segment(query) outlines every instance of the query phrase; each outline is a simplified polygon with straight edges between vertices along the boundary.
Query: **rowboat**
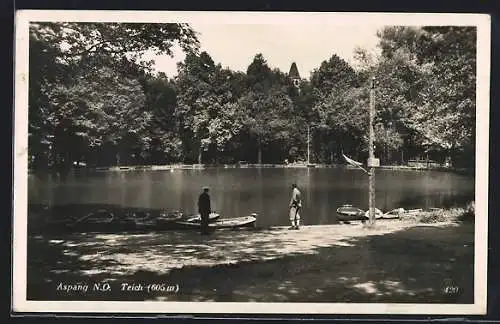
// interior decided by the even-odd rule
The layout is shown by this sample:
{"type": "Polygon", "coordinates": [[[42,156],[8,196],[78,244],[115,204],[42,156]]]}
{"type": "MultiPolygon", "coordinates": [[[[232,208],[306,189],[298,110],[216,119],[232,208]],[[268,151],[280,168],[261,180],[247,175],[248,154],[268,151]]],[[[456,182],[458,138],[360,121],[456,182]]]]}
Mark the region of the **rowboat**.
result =
{"type": "MultiPolygon", "coordinates": [[[[344,205],[337,209],[337,217],[339,221],[347,222],[352,221],[360,221],[364,222],[369,219],[369,210],[365,211],[351,205],[344,205]]],[[[393,219],[400,218],[405,215],[410,215],[418,213],[422,211],[422,209],[414,209],[406,210],[403,208],[397,208],[389,211],[385,213],[375,207],[375,219],[393,219]]]]}
{"type": "Polygon", "coordinates": [[[135,212],[127,213],[123,219],[121,221],[126,224],[129,225],[135,229],[149,227],[154,227],[156,224],[156,217],[149,212],[145,211],[139,211],[135,212]]]}
{"type": "MultiPolygon", "coordinates": [[[[384,218],[385,214],[380,210],[377,208],[375,208],[375,219],[379,219],[384,218]]],[[[368,209],[365,213],[365,215],[368,219],[369,217],[370,212],[368,209]]]]}
{"type": "Polygon", "coordinates": [[[163,210],[156,218],[156,228],[159,229],[165,229],[165,228],[169,229],[175,227],[177,221],[181,221],[182,220],[184,216],[182,212],[178,211],[168,212],[164,212],[163,210]]]}
{"type": "Polygon", "coordinates": [[[98,211],[88,213],[88,214],[78,219],[74,222],[70,223],[67,227],[78,230],[99,230],[97,231],[106,230],[111,230],[113,225],[116,220],[114,213],[107,210],[96,210],[98,211]]]}
{"type": "Polygon", "coordinates": [[[403,208],[397,208],[385,213],[384,213],[382,218],[386,219],[395,218],[400,218],[403,216],[407,216],[417,214],[422,211],[424,210],[420,208],[418,209],[409,209],[407,210],[403,208]]]}
{"type": "MultiPolygon", "coordinates": [[[[196,215],[188,217],[185,220],[186,222],[199,223],[201,222],[201,216],[199,215],[196,215]]],[[[220,218],[220,214],[214,212],[209,214],[209,222],[213,222],[219,219],[220,218]]]]}
{"type": "Polygon", "coordinates": [[[363,210],[353,206],[349,204],[346,204],[336,209],[337,214],[337,218],[338,220],[343,222],[356,221],[360,220],[360,221],[364,222],[369,219],[368,218],[363,210]]]}
{"type": "MultiPolygon", "coordinates": [[[[249,216],[223,219],[219,219],[209,223],[209,228],[213,230],[214,229],[231,229],[251,227],[255,226],[256,220],[256,213],[249,216]]],[[[199,230],[201,227],[201,223],[197,222],[179,221],[175,223],[179,228],[186,229],[192,229],[199,230]]]]}

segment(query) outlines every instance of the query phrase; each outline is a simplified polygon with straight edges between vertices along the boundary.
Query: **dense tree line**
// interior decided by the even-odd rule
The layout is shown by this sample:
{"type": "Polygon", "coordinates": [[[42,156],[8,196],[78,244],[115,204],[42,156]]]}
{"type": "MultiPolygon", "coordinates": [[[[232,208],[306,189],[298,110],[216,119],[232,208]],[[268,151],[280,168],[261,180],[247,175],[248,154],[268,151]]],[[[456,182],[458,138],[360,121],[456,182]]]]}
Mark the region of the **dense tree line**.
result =
{"type": "Polygon", "coordinates": [[[367,136],[370,77],[376,77],[376,153],[384,164],[399,164],[415,158],[430,158],[441,162],[448,160],[457,166],[474,166],[475,143],[476,30],[472,27],[386,27],[378,32],[380,54],[374,55],[361,48],[356,50],[357,65],[353,67],[333,53],[312,72],[309,78],[302,78],[297,87],[287,73],[269,66],[263,54],[257,53],[245,72],[233,71],[214,61],[207,52],[200,52],[196,32],[184,24],[35,23],[30,26],[29,144],[32,167],[42,168],[52,165],[69,168],[77,160],[94,166],[140,164],[199,163],[234,163],[241,160],[260,163],[279,163],[306,159],[307,133],[311,135],[311,162],[338,163],[342,152],[361,160],[367,157],[367,136]],[[140,60],[146,51],[168,55],[176,42],[186,53],[186,59],[178,65],[178,75],[173,78],[153,71],[151,62],[140,60]]]}

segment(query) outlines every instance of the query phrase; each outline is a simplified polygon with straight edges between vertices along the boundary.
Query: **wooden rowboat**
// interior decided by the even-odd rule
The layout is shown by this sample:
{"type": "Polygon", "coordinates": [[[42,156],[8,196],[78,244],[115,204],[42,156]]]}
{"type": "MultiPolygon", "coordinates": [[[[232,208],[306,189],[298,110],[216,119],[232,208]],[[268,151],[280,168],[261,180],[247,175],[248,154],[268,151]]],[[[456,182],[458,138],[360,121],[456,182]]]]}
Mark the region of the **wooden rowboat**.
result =
{"type": "Polygon", "coordinates": [[[98,210],[89,213],[66,226],[68,228],[77,231],[104,231],[113,230],[113,226],[116,222],[116,218],[113,212],[106,210],[98,210]]]}
{"type": "Polygon", "coordinates": [[[346,204],[336,209],[337,215],[337,219],[342,222],[359,221],[365,222],[368,218],[363,210],[348,204],[346,204]]]}
{"type": "MultiPolygon", "coordinates": [[[[256,218],[255,214],[248,216],[223,219],[219,219],[209,224],[209,228],[213,230],[214,229],[231,229],[251,227],[255,226],[256,218]]],[[[196,222],[180,221],[176,222],[177,228],[185,229],[191,229],[198,230],[201,228],[201,224],[196,222]]]]}
{"type": "MultiPolygon", "coordinates": [[[[384,215],[385,215],[382,211],[377,208],[375,208],[375,219],[378,219],[385,218],[384,215]]],[[[368,209],[365,213],[365,215],[368,219],[369,218],[369,214],[370,212],[368,209]]]]}
{"type": "Polygon", "coordinates": [[[172,212],[161,212],[156,219],[156,228],[159,229],[170,229],[176,227],[176,222],[177,222],[182,220],[184,216],[182,212],[178,211],[174,211],[172,212]]]}
{"type": "MultiPolygon", "coordinates": [[[[183,221],[189,222],[196,223],[201,223],[201,216],[199,215],[196,215],[188,217],[183,221]]],[[[209,214],[209,222],[213,222],[219,219],[220,218],[220,214],[214,212],[209,214]]]]}
{"type": "Polygon", "coordinates": [[[411,209],[407,210],[403,208],[397,208],[385,213],[384,213],[382,218],[387,219],[400,218],[403,216],[408,216],[416,214],[423,211],[423,209],[411,209]]]}
{"type": "Polygon", "coordinates": [[[164,229],[168,229],[172,227],[175,223],[183,218],[183,214],[178,211],[168,212],[162,211],[158,213],[156,212],[143,211],[139,211],[128,214],[122,221],[122,223],[126,224],[127,229],[136,230],[147,230],[164,229]]]}
{"type": "Polygon", "coordinates": [[[127,213],[124,218],[123,221],[131,226],[131,227],[136,228],[152,227],[156,225],[156,218],[150,212],[142,211],[136,211],[138,212],[127,213]]]}

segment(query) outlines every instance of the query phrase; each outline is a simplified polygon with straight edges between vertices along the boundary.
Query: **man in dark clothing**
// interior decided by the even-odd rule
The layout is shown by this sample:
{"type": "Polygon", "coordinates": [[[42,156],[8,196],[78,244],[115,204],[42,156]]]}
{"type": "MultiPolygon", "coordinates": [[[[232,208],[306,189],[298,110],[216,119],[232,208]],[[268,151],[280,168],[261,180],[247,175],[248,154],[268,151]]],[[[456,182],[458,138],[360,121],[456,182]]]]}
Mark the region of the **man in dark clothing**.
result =
{"type": "Polygon", "coordinates": [[[208,187],[204,187],[202,192],[199,197],[198,202],[198,209],[200,214],[201,220],[201,234],[209,234],[209,215],[211,212],[211,205],[209,193],[209,189],[208,187]]]}

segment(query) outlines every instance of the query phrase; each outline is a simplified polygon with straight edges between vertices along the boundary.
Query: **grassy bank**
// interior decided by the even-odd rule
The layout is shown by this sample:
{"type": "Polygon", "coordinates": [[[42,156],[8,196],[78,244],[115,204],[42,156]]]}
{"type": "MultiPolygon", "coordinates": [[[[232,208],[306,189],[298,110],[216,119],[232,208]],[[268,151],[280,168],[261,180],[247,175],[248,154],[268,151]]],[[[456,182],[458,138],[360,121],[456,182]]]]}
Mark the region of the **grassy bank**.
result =
{"type": "Polygon", "coordinates": [[[394,302],[473,303],[474,255],[474,224],[470,218],[463,218],[464,213],[448,210],[441,213],[447,220],[440,223],[439,218],[423,213],[412,219],[378,221],[375,229],[368,229],[361,224],[306,226],[299,231],[289,231],[282,227],[258,231],[219,231],[208,237],[187,231],[175,231],[159,233],[79,234],[46,237],[39,234],[30,235],[28,246],[28,299],[75,300],[148,300],[197,301],[324,302],[394,302]],[[107,282],[113,288],[109,291],[68,292],[56,289],[59,284],[85,283],[91,285],[97,282],[107,282]],[[121,291],[121,285],[125,283],[146,285],[153,284],[178,287],[176,292],[121,291]]]}

